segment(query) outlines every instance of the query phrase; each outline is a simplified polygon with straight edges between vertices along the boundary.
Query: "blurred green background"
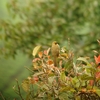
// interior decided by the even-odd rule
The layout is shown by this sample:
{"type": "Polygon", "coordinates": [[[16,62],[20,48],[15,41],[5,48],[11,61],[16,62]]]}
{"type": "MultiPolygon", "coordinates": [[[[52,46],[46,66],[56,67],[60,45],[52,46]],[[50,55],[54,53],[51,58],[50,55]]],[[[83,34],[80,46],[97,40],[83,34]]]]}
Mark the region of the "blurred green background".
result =
{"type": "Polygon", "coordinates": [[[0,81],[1,79],[0,86],[0,90],[4,96],[5,97],[10,99],[11,100],[14,98],[18,98],[17,96],[12,89],[12,88],[15,83],[15,79],[17,78],[20,82],[29,75],[29,72],[23,67],[26,66],[30,67],[31,65],[32,55],[32,51],[35,46],[39,44],[41,44],[43,48],[41,49],[46,49],[51,46],[51,42],[55,40],[59,42],[61,47],[66,45],[67,49],[71,49],[75,54],[75,57],[82,56],[89,56],[93,58],[94,52],[93,54],[93,50],[97,50],[100,51],[100,47],[97,42],[97,39],[100,39],[100,0],[33,0],[1,0],[0,5],[0,81]]]}
{"type": "MultiPolygon", "coordinates": [[[[0,57],[0,91],[7,100],[13,100],[15,98],[19,100],[20,100],[19,96],[14,92],[13,87],[15,84],[16,86],[16,82],[15,79],[18,79],[21,86],[21,84],[22,80],[26,78],[29,74],[29,72],[23,67],[28,66],[30,66],[31,60],[29,60],[29,57],[27,55],[23,54],[23,52],[18,51],[18,53],[15,58],[10,57],[12,56],[8,57],[5,57],[5,56],[1,54],[0,57]]],[[[0,5],[0,19],[2,19],[6,20],[10,17],[6,7],[7,3],[8,0],[1,0],[0,5]]],[[[0,40],[0,46],[1,48],[4,42],[3,40],[0,40]]],[[[0,95],[0,100],[4,100],[1,97],[0,95]]],[[[4,34],[2,33],[0,33],[0,34],[4,34]]]]}

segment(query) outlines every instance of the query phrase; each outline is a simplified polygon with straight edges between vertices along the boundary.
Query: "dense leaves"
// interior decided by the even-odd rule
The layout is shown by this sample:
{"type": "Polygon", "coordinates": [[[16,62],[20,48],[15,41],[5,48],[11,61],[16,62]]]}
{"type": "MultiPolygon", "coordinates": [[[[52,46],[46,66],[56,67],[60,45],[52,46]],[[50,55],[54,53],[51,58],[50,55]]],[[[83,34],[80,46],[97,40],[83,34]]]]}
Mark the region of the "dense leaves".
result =
{"type": "MultiPolygon", "coordinates": [[[[94,60],[92,63],[91,60],[89,57],[79,57],[78,59],[74,60],[73,61],[74,57],[73,53],[71,50],[67,50],[67,52],[61,50],[66,47],[62,47],[60,51],[60,52],[57,63],[58,63],[58,65],[56,68],[52,59],[52,55],[50,53],[50,48],[49,48],[46,50],[42,51],[38,51],[34,58],[32,62],[33,64],[32,68],[27,68],[31,71],[31,75],[29,76],[24,80],[23,79],[22,86],[23,89],[26,93],[26,100],[100,100],[100,69],[98,65],[97,61],[99,61],[100,55],[98,56],[94,56],[94,60]]],[[[36,51],[34,50],[39,47],[37,46],[36,46],[33,51],[33,55],[36,51]]],[[[22,97],[20,94],[18,95],[21,97],[22,97]]],[[[15,88],[14,90],[16,90],[15,88]]]]}
{"type": "MultiPolygon", "coordinates": [[[[2,20],[0,21],[1,29],[0,27],[1,33],[4,33],[2,37],[5,42],[1,48],[1,53],[5,54],[6,55],[12,55],[14,56],[19,49],[24,52],[30,55],[32,51],[32,47],[38,44],[43,44],[47,46],[49,46],[51,42],[51,41],[56,40],[63,44],[64,45],[68,46],[68,38],[70,38],[71,42],[73,45],[72,49],[73,48],[77,54],[83,54],[91,51],[92,52],[91,50],[99,48],[96,44],[96,40],[100,37],[100,29],[99,31],[100,23],[100,0],[51,0],[10,0],[7,5],[8,10],[10,15],[10,19],[6,20],[2,20]]],[[[89,56],[92,53],[88,53],[89,56]]]]}

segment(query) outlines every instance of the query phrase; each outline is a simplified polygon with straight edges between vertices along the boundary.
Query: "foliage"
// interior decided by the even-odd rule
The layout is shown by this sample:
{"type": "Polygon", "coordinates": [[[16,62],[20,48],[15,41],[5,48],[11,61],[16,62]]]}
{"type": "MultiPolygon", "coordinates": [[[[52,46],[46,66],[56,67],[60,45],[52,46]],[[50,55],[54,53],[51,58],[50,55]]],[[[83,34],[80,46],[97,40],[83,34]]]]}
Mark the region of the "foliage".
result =
{"type": "Polygon", "coordinates": [[[1,20],[0,23],[0,27],[1,33],[5,33],[4,34],[0,34],[2,37],[4,41],[3,45],[0,50],[2,54],[14,56],[17,52],[19,49],[25,53],[31,55],[32,50],[31,46],[32,47],[38,44],[46,45],[50,46],[51,41],[55,40],[59,41],[63,45],[67,45],[67,41],[69,37],[71,41],[71,44],[73,44],[73,48],[79,55],[79,53],[83,55],[83,54],[88,52],[94,49],[99,49],[98,45],[96,45],[96,41],[100,36],[100,29],[99,31],[100,23],[100,0],[51,0],[24,0],[24,4],[22,0],[10,0],[7,5],[7,9],[8,9],[10,15],[10,19],[6,20],[1,20]],[[77,51],[78,48],[78,53],[77,51]]]}
{"type": "MultiPolygon", "coordinates": [[[[22,87],[23,89],[26,93],[26,100],[100,100],[100,53],[99,53],[96,51],[98,55],[94,56],[94,61],[92,62],[90,57],[80,57],[74,60],[74,55],[72,51],[70,50],[68,50],[64,47],[61,48],[60,53],[58,59],[58,65],[56,68],[54,65],[54,61],[53,63],[52,57],[50,53],[50,48],[49,48],[46,50],[40,51],[40,50],[39,46],[36,46],[33,51],[33,54],[38,54],[36,55],[34,56],[33,61],[32,60],[33,65],[32,69],[26,68],[31,71],[32,74],[22,82],[22,87]],[[37,52],[38,50],[38,53],[37,52]]],[[[21,94],[20,97],[22,98],[21,94]]],[[[17,88],[13,89],[16,90],[16,89],[17,88]]],[[[18,88],[17,92],[19,90],[18,88]]],[[[100,44],[100,41],[99,42],[100,44]]],[[[19,89],[19,86],[18,87],[19,89]]]]}

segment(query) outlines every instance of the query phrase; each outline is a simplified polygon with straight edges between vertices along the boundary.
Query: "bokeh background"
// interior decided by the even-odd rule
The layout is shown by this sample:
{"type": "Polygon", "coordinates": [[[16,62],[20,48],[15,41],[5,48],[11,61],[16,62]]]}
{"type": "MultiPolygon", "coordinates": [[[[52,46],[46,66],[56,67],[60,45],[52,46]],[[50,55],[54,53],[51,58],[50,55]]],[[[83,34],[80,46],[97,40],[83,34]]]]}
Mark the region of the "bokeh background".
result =
{"type": "Polygon", "coordinates": [[[29,75],[29,71],[24,68],[26,66],[31,67],[32,55],[32,51],[35,46],[39,44],[43,45],[42,46],[42,49],[46,49],[51,46],[51,42],[55,40],[59,42],[61,47],[65,46],[73,51],[75,55],[75,57],[82,56],[89,56],[93,58],[94,52],[93,54],[93,50],[97,50],[100,51],[100,47],[97,42],[97,39],[100,39],[100,0],[1,0],[0,5],[0,90],[3,95],[10,100],[11,100],[18,97],[14,92],[12,88],[16,83],[15,80],[17,78],[21,85],[21,81],[29,75]]]}

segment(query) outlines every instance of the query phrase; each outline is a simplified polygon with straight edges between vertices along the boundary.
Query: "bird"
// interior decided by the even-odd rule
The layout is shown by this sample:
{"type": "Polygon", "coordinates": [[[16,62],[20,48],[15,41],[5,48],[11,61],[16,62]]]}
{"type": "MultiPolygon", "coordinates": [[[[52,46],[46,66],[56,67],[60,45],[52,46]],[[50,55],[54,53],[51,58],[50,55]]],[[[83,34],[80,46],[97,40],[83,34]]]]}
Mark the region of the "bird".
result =
{"type": "Polygon", "coordinates": [[[59,55],[60,51],[60,47],[57,42],[58,41],[53,41],[55,42],[52,42],[51,52],[53,59],[55,68],[56,66],[57,68],[57,59],[59,55]]]}

